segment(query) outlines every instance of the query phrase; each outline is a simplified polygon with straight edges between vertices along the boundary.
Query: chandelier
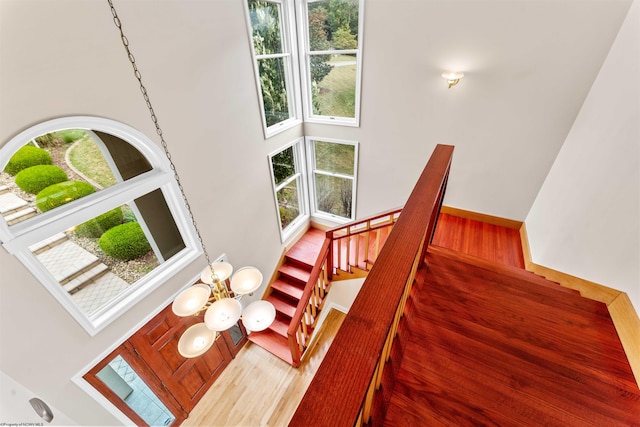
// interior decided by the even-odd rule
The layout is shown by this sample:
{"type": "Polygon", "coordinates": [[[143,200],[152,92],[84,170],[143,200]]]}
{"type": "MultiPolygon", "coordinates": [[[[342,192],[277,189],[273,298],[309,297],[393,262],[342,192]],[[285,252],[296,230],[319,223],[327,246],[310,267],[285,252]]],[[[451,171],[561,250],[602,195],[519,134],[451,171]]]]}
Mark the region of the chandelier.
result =
{"type": "Polygon", "coordinates": [[[235,325],[241,320],[248,332],[265,330],[274,320],[276,314],[274,306],[270,302],[263,300],[253,302],[243,309],[240,300],[246,295],[251,295],[261,286],[263,279],[261,272],[255,267],[242,267],[233,274],[233,266],[225,261],[212,262],[207,251],[170,154],[147,91],[143,84],[141,74],[122,28],[122,24],[112,0],[108,0],[114,22],[120,33],[120,37],[137,80],[171,169],[180,191],[208,265],[201,272],[200,282],[181,292],[172,303],[172,312],[179,316],[200,316],[204,311],[204,321],[189,327],[182,335],[178,343],[178,351],[183,357],[190,358],[202,355],[213,345],[220,332],[227,330],[235,325]]]}

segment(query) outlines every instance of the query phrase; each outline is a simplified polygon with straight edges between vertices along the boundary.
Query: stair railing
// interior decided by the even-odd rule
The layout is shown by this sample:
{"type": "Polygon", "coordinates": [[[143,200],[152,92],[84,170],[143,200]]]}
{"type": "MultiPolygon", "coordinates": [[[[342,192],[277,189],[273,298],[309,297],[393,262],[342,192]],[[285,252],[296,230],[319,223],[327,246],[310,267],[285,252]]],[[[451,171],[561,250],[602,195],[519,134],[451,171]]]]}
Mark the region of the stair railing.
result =
{"type": "MultiPolygon", "coordinates": [[[[417,269],[423,265],[428,245],[431,241],[445,192],[453,153],[453,146],[438,145],[431,156],[393,229],[363,284],[360,291],[290,422],[294,426],[360,426],[371,421],[372,410],[377,415],[373,404],[376,391],[379,387],[385,365],[389,357],[399,322],[412,287],[417,269]]],[[[382,420],[377,419],[375,424],[381,424],[382,420]]],[[[399,359],[393,363],[402,363],[399,359]]]]}
{"type": "Polygon", "coordinates": [[[381,233],[386,228],[392,228],[400,216],[401,208],[398,208],[327,230],[326,237],[313,269],[312,270],[287,332],[289,348],[292,356],[292,365],[296,367],[300,365],[301,359],[310,342],[310,338],[327,294],[331,284],[332,277],[336,269],[349,272],[354,267],[360,267],[373,265],[382,246],[381,233]],[[371,245],[372,241],[376,244],[371,245]]]}
{"type": "Polygon", "coordinates": [[[383,231],[389,232],[400,216],[402,208],[397,208],[357,221],[327,230],[326,235],[332,242],[329,250],[328,259],[329,264],[328,269],[329,280],[333,274],[340,271],[351,272],[353,266],[367,271],[375,262],[383,244],[381,240],[383,231]]]}
{"type": "Polygon", "coordinates": [[[308,346],[313,329],[315,327],[319,312],[322,308],[325,296],[329,289],[331,283],[329,280],[327,273],[330,269],[328,265],[328,255],[331,242],[326,237],[317,260],[311,272],[303,293],[293,316],[287,332],[288,336],[288,342],[292,357],[292,366],[297,367],[300,365],[301,357],[308,346]]]}

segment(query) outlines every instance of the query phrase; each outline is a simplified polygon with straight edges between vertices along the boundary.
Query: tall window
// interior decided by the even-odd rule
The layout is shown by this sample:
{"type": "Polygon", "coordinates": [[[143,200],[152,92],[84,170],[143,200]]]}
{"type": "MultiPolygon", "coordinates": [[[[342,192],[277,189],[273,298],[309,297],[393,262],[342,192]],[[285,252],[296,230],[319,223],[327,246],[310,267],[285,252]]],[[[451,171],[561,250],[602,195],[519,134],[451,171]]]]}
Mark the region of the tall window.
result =
{"type": "Polygon", "coordinates": [[[305,18],[301,20],[299,28],[302,35],[301,50],[305,53],[301,66],[304,71],[305,88],[304,92],[305,104],[305,120],[357,126],[359,121],[362,27],[362,14],[364,1],[360,0],[304,0],[301,15],[305,18]]]}
{"type": "Polygon", "coordinates": [[[255,71],[262,108],[261,112],[266,137],[285,129],[299,121],[299,105],[296,87],[298,81],[294,39],[292,37],[293,19],[292,15],[291,0],[268,0],[264,1],[248,0],[247,4],[249,29],[251,36],[255,71]]]}
{"type": "Polygon", "coordinates": [[[313,215],[329,217],[334,220],[355,220],[356,183],[358,147],[356,143],[342,141],[308,138],[308,144],[309,158],[313,197],[313,215]]]}
{"type": "Polygon", "coordinates": [[[296,227],[304,219],[308,218],[307,205],[306,201],[307,197],[304,168],[302,142],[304,140],[300,139],[284,149],[269,156],[270,163],[275,196],[282,239],[284,241],[290,236],[296,227]]]}
{"type": "Polygon", "coordinates": [[[94,117],[71,117],[42,123],[19,134],[0,150],[0,240],[5,249],[15,255],[88,332],[93,335],[197,257],[200,251],[175,179],[166,159],[157,145],[135,130],[118,122],[94,117]]]}

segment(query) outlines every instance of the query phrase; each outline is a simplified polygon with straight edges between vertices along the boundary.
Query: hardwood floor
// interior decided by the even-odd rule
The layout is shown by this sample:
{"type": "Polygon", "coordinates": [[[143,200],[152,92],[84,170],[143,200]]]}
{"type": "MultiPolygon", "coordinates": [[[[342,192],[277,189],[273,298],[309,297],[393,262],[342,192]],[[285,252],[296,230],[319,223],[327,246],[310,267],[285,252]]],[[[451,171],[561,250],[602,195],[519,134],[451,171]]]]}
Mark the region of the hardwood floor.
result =
{"type": "MultiPolygon", "coordinates": [[[[640,426],[640,394],[604,305],[578,296],[570,290],[558,287],[524,270],[519,234],[511,230],[442,214],[433,241],[442,248],[433,247],[429,256],[442,258],[420,273],[419,280],[431,283],[427,290],[415,288],[385,376],[396,371],[399,380],[383,386],[381,396],[390,405],[385,417],[374,418],[371,425],[406,426],[548,425],[553,426],[640,426]],[[461,254],[446,256],[447,248],[487,260],[469,272],[460,266],[465,257],[461,254]],[[525,278],[538,283],[530,297],[531,285],[521,285],[525,278]],[[404,355],[403,364],[394,364],[395,356],[404,355]]],[[[296,369],[251,343],[242,350],[194,409],[183,426],[286,426],[345,316],[333,309],[320,331],[321,335],[300,368],[296,369]]]]}
{"type": "Polygon", "coordinates": [[[332,309],[327,316],[315,342],[299,368],[295,368],[252,343],[248,343],[239,353],[189,415],[183,426],[283,426],[287,425],[345,317],[344,313],[332,309]]]}
{"type": "Polygon", "coordinates": [[[514,229],[490,224],[479,221],[446,214],[440,214],[433,239],[432,244],[450,249],[498,263],[516,267],[524,268],[524,260],[519,231],[514,229]]]}

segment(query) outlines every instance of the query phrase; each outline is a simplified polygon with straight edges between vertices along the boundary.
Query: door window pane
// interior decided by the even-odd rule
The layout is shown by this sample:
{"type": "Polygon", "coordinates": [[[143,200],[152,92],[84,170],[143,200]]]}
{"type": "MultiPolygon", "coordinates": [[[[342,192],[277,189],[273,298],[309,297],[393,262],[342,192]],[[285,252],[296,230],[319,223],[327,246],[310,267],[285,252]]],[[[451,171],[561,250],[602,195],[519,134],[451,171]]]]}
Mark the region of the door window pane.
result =
{"type": "Polygon", "coordinates": [[[176,418],[155,394],[126,361],[126,360],[119,355],[95,375],[105,384],[150,426],[166,426],[172,423],[176,418]]]}

